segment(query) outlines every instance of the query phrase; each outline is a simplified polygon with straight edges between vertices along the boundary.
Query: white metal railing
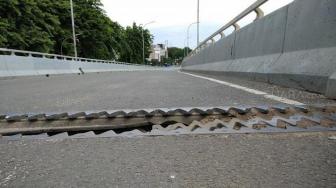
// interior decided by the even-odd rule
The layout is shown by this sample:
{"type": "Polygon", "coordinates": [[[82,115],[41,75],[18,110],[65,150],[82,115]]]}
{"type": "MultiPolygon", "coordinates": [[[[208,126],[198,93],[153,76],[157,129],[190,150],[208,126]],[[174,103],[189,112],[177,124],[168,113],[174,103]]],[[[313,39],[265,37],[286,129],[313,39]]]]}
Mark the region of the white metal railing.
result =
{"type": "Polygon", "coordinates": [[[43,58],[55,59],[62,60],[78,61],[83,62],[102,63],[122,64],[127,65],[139,66],[143,66],[144,65],[126,63],[124,62],[120,62],[113,60],[106,60],[94,59],[77,57],[60,55],[56,54],[50,54],[46,53],[36,52],[21,50],[10,49],[4,48],[0,48],[0,52],[7,53],[11,55],[17,56],[22,55],[30,57],[43,58]]]}
{"type": "Polygon", "coordinates": [[[210,43],[208,42],[214,43],[215,41],[215,39],[214,38],[219,35],[220,35],[221,39],[225,37],[224,32],[224,30],[228,29],[229,27],[233,26],[235,30],[236,31],[240,29],[240,27],[237,22],[244,18],[245,17],[252,12],[255,12],[256,14],[256,20],[261,18],[264,16],[264,12],[260,9],[260,5],[261,6],[267,2],[269,0],[257,0],[257,1],[245,10],[232,20],[228,23],[222,27],[213,34],[207,38],[202,42],[191,52],[190,52],[189,56],[191,56],[199,52],[202,48],[207,46],[210,43]]]}

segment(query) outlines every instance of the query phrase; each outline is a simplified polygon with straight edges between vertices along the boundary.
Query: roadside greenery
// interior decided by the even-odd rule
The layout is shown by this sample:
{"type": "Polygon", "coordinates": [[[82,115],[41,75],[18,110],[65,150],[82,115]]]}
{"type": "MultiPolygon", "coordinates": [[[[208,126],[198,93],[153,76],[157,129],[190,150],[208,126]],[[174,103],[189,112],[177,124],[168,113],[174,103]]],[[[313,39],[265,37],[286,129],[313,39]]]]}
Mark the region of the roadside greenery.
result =
{"type": "Polygon", "coordinates": [[[171,47],[172,48],[168,48],[168,54],[169,58],[174,59],[183,59],[190,51],[191,53],[191,49],[186,47],[187,48],[183,48],[171,47]]]}
{"type": "MultiPolygon", "coordinates": [[[[70,0],[0,0],[0,47],[5,48],[69,55],[74,55],[72,36],[70,5],[70,0]]],[[[78,56],[87,58],[108,59],[114,59],[131,63],[142,63],[142,30],[144,29],[135,23],[131,26],[124,28],[116,22],[110,20],[102,9],[102,3],[98,0],[73,0],[74,4],[75,20],[77,38],[78,42],[77,44],[78,56]]],[[[150,52],[150,48],[152,41],[152,36],[148,30],[144,30],[145,48],[145,53],[147,57],[150,52]]]]}
{"type": "Polygon", "coordinates": [[[191,49],[186,47],[186,48],[185,48],[172,47],[168,48],[168,58],[163,58],[162,63],[162,64],[175,65],[181,64],[184,57],[188,55],[192,50],[191,49]]]}

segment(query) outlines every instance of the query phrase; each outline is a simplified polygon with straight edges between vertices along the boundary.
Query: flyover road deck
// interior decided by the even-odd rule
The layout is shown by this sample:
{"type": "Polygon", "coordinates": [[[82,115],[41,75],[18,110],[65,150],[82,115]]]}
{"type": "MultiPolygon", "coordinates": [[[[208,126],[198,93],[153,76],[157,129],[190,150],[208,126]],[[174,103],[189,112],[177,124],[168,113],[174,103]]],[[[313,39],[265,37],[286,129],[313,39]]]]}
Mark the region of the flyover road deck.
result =
{"type": "MultiPolygon", "coordinates": [[[[250,134],[221,134],[166,136],[92,138],[76,139],[51,138],[47,139],[0,139],[0,187],[336,187],[336,132],[330,132],[250,134]]],[[[78,75],[64,75],[45,77],[30,77],[0,79],[0,113],[59,112],[153,108],[186,107],[205,107],[253,105],[278,105],[282,103],[259,94],[255,90],[305,104],[335,104],[335,101],[329,100],[320,95],[256,82],[252,82],[220,76],[208,78],[185,74],[175,71],[151,71],[147,72],[120,72],[78,75]]]]}
{"type": "Polygon", "coordinates": [[[283,133],[282,134],[222,135],[174,136],[135,138],[118,138],[47,140],[28,140],[0,142],[0,187],[134,187],[138,188],[161,187],[245,187],[336,187],[336,133],[283,133]]]}
{"type": "MultiPolygon", "coordinates": [[[[0,79],[0,113],[35,113],[87,111],[106,110],[133,109],[183,107],[205,107],[255,105],[276,105],[282,103],[276,100],[268,99],[261,95],[257,95],[253,93],[204,79],[191,76],[175,71],[161,70],[163,71],[141,71],[129,72],[95,73],[80,75],[62,75],[46,77],[23,77],[0,79]]],[[[213,78],[260,91],[277,96],[307,104],[336,104],[336,101],[329,100],[320,95],[276,86],[267,84],[217,76],[213,78]]]]}

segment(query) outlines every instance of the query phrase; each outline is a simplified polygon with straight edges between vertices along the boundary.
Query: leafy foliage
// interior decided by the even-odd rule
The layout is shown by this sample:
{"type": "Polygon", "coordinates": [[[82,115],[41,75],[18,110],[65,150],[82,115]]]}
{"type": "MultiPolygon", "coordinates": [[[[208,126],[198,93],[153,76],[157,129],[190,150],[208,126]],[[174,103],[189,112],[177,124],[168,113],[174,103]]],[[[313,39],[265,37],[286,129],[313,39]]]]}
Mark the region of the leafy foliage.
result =
{"type": "Polygon", "coordinates": [[[183,48],[171,47],[169,48],[168,49],[168,58],[166,58],[162,61],[166,64],[180,64],[185,56],[192,51],[190,48],[183,48]]]}
{"type": "MultiPolygon", "coordinates": [[[[70,7],[70,0],[0,0],[0,47],[25,50],[59,54],[68,55],[74,55],[72,33],[70,7]]],[[[75,19],[77,42],[77,49],[79,56],[88,58],[109,59],[115,59],[135,63],[142,63],[142,32],[144,32],[145,46],[145,54],[148,55],[150,50],[150,45],[152,42],[152,36],[149,31],[142,28],[134,23],[132,27],[124,28],[117,23],[110,20],[102,9],[102,5],[100,0],[73,0],[74,4],[75,19]]]]}
{"type": "Polygon", "coordinates": [[[152,38],[152,37],[148,30],[146,30],[139,26],[138,26],[134,23],[132,27],[128,26],[129,27],[126,27],[124,38],[125,40],[128,45],[129,49],[127,49],[126,53],[122,54],[121,59],[124,61],[134,63],[142,63],[143,61],[143,51],[142,34],[142,30],[143,30],[143,34],[145,45],[145,57],[149,56],[151,48],[152,38]],[[137,39],[142,39],[140,40],[137,39]]]}
{"type": "Polygon", "coordinates": [[[191,53],[191,49],[189,48],[183,48],[171,47],[172,48],[168,48],[168,52],[169,58],[174,59],[181,59],[186,56],[190,51],[191,53]]]}

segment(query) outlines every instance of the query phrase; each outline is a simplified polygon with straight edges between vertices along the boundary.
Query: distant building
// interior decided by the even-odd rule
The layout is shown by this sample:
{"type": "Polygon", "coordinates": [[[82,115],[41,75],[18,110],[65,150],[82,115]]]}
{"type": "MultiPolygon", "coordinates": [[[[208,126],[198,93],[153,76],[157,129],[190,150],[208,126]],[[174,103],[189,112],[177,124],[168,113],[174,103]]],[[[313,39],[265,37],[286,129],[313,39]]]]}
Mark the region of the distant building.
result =
{"type": "Polygon", "coordinates": [[[161,62],[162,58],[168,58],[168,50],[166,45],[162,44],[154,44],[156,45],[152,45],[151,50],[151,52],[148,60],[150,61],[154,60],[158,60],[156,61],[161,62]]]}

